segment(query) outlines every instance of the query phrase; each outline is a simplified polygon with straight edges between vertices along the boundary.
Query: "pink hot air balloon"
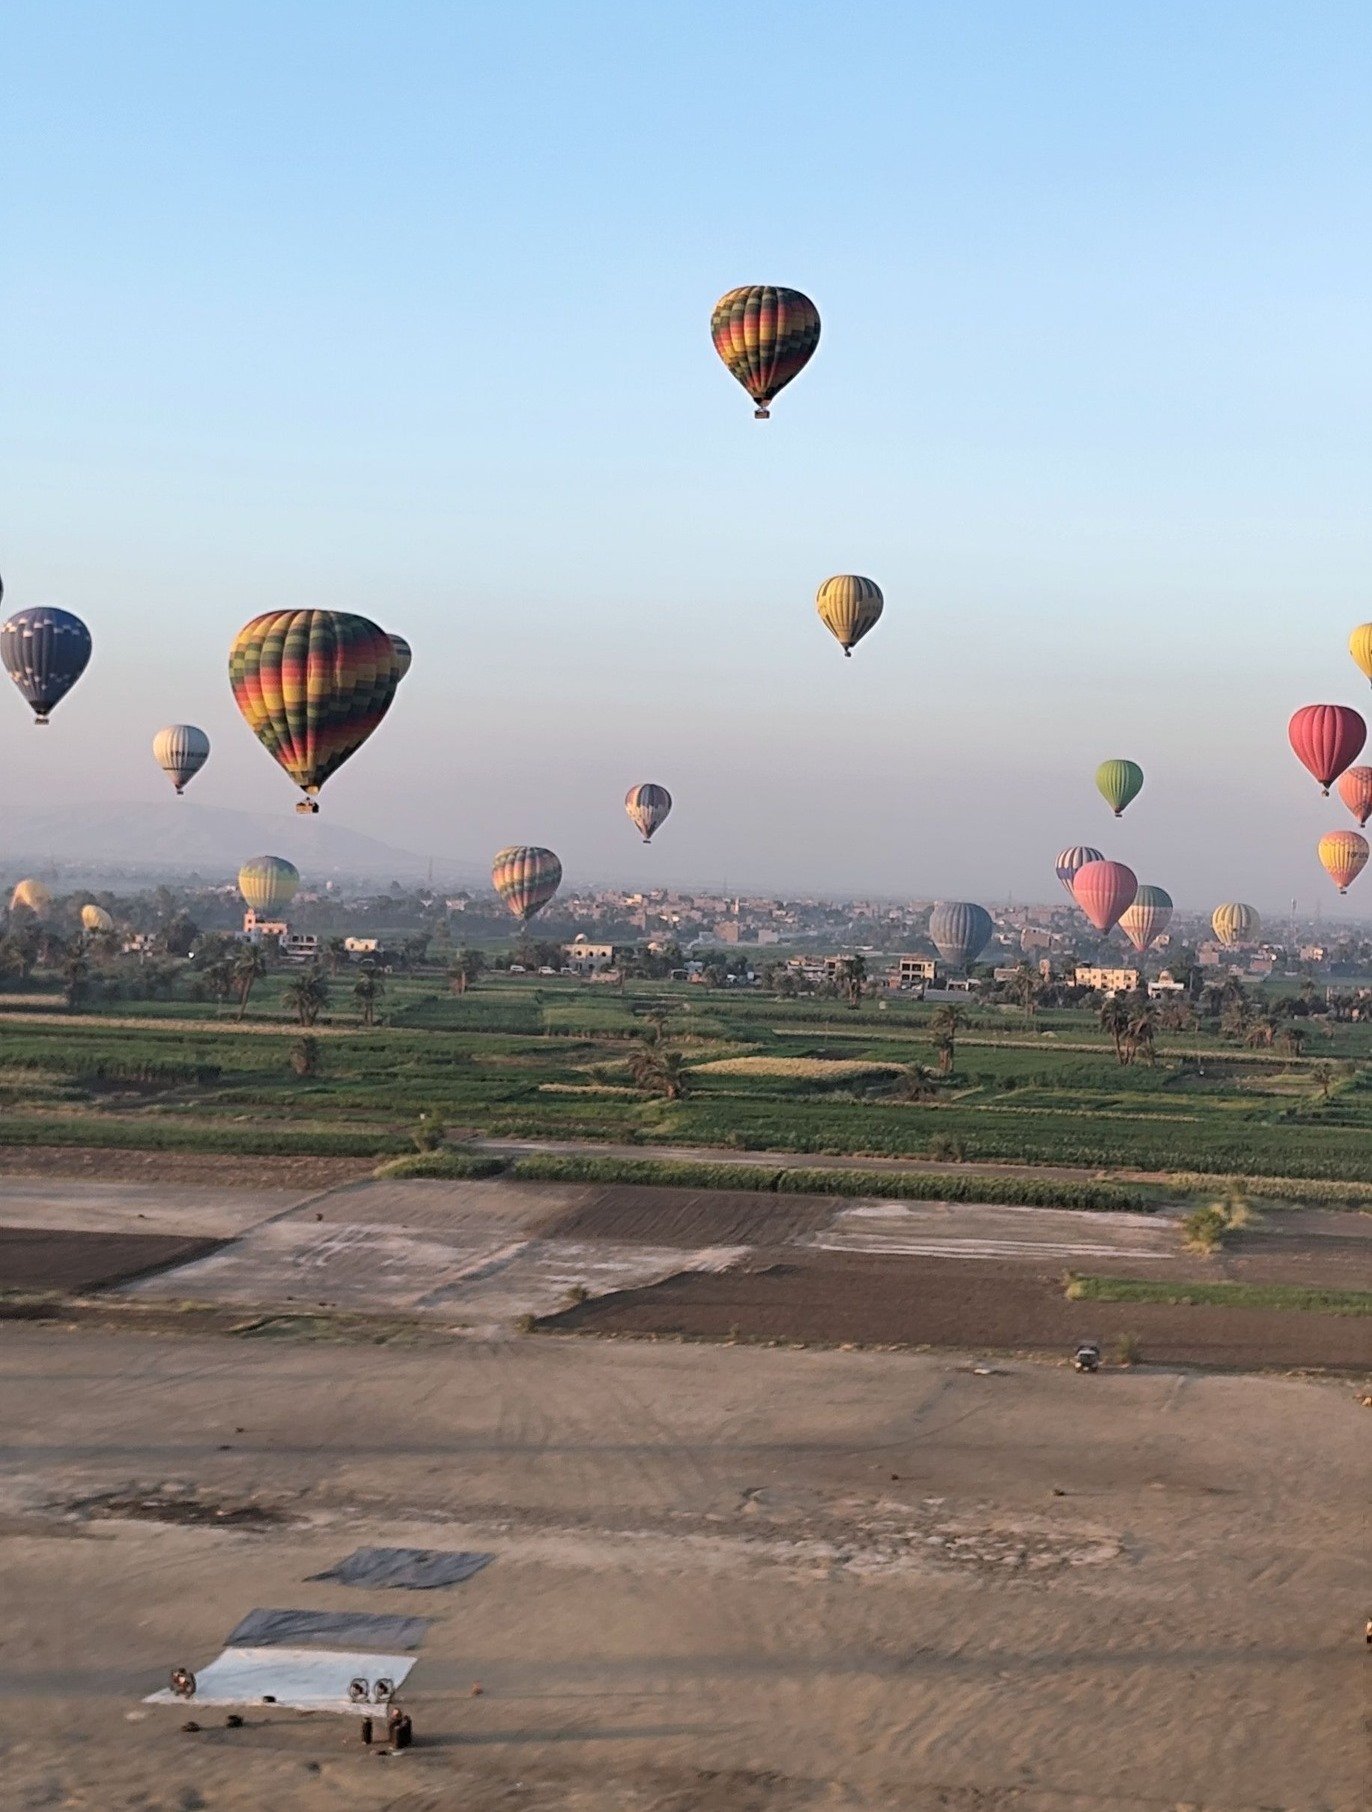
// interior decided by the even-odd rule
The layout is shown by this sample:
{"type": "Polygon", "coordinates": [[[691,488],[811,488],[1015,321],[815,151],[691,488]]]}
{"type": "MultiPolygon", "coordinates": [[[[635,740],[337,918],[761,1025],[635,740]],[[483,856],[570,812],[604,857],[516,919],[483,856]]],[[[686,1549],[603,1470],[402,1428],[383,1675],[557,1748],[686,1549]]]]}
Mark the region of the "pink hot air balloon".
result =
{"type": "Polygon", "coordinates": [[[1360,826],[1365,826],[1372,815],[1372,766],[1360,765],[1346,769],[1338,781],[1338,792],[1342,801],[1357,820],[1360,826]]]}
{"type": "Polygon", "coordinates": [[[1361,715],[1349,706],[1318,704],[1304,707],[1294,713],[1288,727],[1289,740],[1297,757],[1319,783],[1324,794],[1328,794],[1331,785],[1356,759],[1366,740],[1367,726],[1361,715]]]}
{"type": "Polygon", "coordinates": [[[1103,934],[1108,933],[1134,901],[1138,888],[1137,878],[1133,871],[1123,864],[1108,860],[1088,862],[1078,869],[1073,880],[1074,898],[1094,927],[1103,934]]]}

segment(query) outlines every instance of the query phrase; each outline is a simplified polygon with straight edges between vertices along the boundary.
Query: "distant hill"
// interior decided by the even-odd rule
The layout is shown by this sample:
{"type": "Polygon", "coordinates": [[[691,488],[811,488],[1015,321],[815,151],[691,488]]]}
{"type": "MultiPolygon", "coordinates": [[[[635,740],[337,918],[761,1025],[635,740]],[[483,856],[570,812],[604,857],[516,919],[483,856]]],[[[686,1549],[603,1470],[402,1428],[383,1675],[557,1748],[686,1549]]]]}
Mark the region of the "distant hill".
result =
{"type": "MultiPolygon", "coordinates": [[[[98,870],[120,875],[198,873],[206,880],[231,877],[248,855],[275,853],[294,861],[310,884],[327,879],[378,880],[421,880],[428,871],[428,858],[343,827],[333,820],[199,806],[186,799],[161,804],[109,802],[17,816],[0,821],[0,869],[60,867],[87,875],[98,870]]],[[[444,862],[436,865],[435,880],[444,885],[483,879],[475,865],[444,862]]]]}

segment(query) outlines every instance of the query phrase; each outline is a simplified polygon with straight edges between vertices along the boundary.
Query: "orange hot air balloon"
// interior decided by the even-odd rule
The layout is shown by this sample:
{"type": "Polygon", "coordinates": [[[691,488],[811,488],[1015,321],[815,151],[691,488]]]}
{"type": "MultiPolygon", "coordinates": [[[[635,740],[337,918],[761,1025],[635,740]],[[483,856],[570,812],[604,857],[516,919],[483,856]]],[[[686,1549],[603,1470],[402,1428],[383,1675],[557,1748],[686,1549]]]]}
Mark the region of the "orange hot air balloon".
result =
{"type": "Polygon", "coordinates": [[[1087,862],[1076,871],[1072,884],[1074,898],[1094,927],[1103,934],[1107,934],[1133,902],[1138,890],[1137,876],[1126,865],[1110,860],[1087,862]]]}
{"type": "Polygon", "coordinates": [[[1338,781],[1338,790],[1340,798],[1357,820],[1360,826],[1365,826],[1372,815],[1372,766],[1360,765],[1347,769],[1338,781]]]}
{"type": "Polygon", "coordinates": [[[1317,781],[1326,795],[1335,779],[1356,760],[1366,741],[1367,727],[1361,715],[1350,707],[1316,703],[1302,708],[1293,714],[1288,727],[1289,740],[1297,757],[1317,781]]]}
{"type": "Polygon", "coordinates": [[[1366,865],[1369,857],[1369,842],[1360,833],[1349,831],[1336,831],[1321,837],[1318,847],[1319,860],[1337,887],[1340,894],[1344,894],[1366,865]]]}

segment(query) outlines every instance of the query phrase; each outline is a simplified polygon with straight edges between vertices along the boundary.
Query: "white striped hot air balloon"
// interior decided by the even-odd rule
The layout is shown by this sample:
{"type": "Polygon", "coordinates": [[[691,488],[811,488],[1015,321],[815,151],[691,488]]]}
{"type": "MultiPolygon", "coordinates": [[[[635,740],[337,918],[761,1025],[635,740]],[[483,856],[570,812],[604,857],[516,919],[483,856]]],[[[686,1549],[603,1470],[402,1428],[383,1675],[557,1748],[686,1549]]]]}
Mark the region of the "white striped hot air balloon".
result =
{"type": "Polygon", "coordinates": [[[1144,955],[1155,940],[1166,930],[1173,912],[1173,902],[1165,890],[1156,886],[1140,884],[1133,901],[1120,917],[1117,923],[1136,951],[1144,955]]]}
{"type": "Polygon", "coordinates": [[[182,794],[185,786],[204,764],[210,752],[209,738],[202,730],[191,724],[171,724],[160,730],[153,739],[153,753],[158,764],[171,780],[178,795],[182,794]]]}

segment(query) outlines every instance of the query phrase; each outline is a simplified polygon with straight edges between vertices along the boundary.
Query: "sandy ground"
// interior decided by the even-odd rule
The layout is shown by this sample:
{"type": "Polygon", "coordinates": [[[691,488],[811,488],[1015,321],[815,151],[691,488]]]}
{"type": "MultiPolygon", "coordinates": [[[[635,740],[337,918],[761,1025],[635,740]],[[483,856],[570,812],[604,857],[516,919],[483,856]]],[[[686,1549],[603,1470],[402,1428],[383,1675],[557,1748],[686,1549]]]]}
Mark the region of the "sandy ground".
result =
{"type": "Polygon", "coordinates": [[[1368,1413],[1342,1384],[1154,1372],[1078,1377],[1052,1366],[896,1354],[774,1351],[533,1338],[379,1349],[0,1326],[0,1604],[0,1770],[6,1807],[181,1812],[210,1808],[719,1812],[892,1807],[978,1812],[1353,1811],[1368,1785],[1365,1569],[1368,1413]],[[402,1757],[363,1752],[347,1719],[255,1710],[241,1731],[207,1710],[200,1734],[181,1733],[185,1711],[141,1706],[172,1664],[203,1666],[254,1606],[415,1612],[435,1618],[406,1693],[420,1740],[402,1757]],[[368,1542],[487,1549],[497,1557],[479,1576],[442,1594],[365,1593],[305,1577],[368,1542]],[[71,1508],[103,1493],[132,1494],[172,1521],[122,1520],[71,1508]]]}

